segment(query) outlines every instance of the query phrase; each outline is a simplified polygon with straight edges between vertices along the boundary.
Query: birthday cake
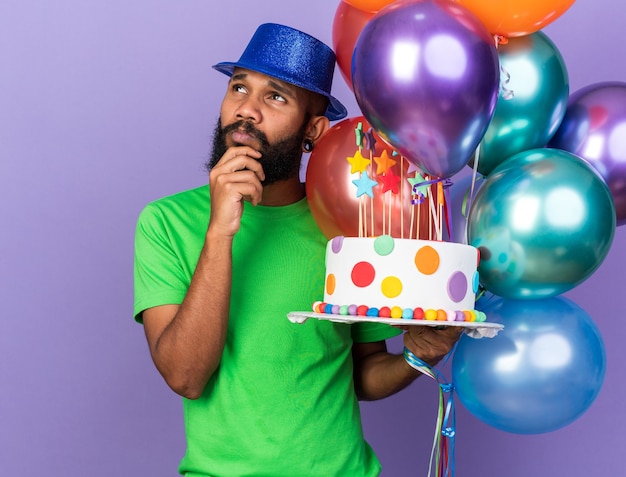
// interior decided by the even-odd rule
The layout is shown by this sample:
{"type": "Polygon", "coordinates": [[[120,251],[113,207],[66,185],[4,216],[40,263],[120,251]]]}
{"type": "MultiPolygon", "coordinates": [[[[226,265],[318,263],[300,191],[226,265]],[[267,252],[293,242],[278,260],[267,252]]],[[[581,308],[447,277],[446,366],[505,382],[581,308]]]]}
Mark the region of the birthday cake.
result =
{"type": "Polygon", "coordinates": [[[347,119],[337,127],[330,130],[319,142],[328,141],[341,149],[329,154],[311,156],[307,170],[307,197],[314,217],[329,241],[326,248],[324,289],[310,311],[291,311],[287,316],[293,323],[303,323],[310,318],[341,323],[378,322],[391,325],[440,327],[447,326],[463,328],[465,333],[475,338],[494,337],[503,326],[498,323],[487,323],[485,313],[475,309],[475,301],[479,293],[479,250],[473,246],[444,240],[446,228],[448,237],[453,237],[449,188],[452,181],[423,174],[415,164],[392,150],[361,118],[347,119]],[[354,126],[356,147],[347,141],[345,135],[354,126]]]}
{"type": "Polygon", "coordinates": [[[326,268],[324,301],[313,303],[313,312],[326,314],[419,320],[485,322],[485,314],[473,309],[479,282],[477,269],[479,260],[479,252],[475,247],[457,243],[432,240],[404,239],[382,235],[377,237],[350,237],[338,236],[329,241],[326,250],[326,268]]]}

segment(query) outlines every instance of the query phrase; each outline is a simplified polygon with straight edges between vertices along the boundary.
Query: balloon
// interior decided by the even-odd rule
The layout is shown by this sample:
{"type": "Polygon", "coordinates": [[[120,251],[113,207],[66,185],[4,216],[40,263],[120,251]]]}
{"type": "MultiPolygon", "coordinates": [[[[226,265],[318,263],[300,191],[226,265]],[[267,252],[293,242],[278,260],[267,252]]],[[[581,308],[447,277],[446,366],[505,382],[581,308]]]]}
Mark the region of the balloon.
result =
{"type": "Polygon", "coordinates": [[[549,145],[581,156],[594,166],[607,183],[615,202],[617,223],[618,227],[626,223],[626,82],[601,82],[584,87],[571,95],[564,119],[549,145]]]}
{"type": "Polygon", "coordinates": [[[502,163],[486,178],[473,203],[469,215],[468,240],[482,252],[479,270],[481,281],[487,290],[502,297],[523,299],[548,297],[563,293],[575,287],[591,275],[600,265],[609,251],[615,231],[615,210],[610,192],[600,175],[584,160],[566,151],[545,148],[526,151],[515,155],[502,163]]]}
{"type": "Polygon", "coordinates": [[[400,0],[378,12],[365,26],[356,43],[352,64],[352,77],[355,96],[363,114],[380,136],[408,159],[430,175],[445,178],[449,178],[465,166],[485,132],[494,111],[498,93],[499,71],[497,51],[489,34],[475,17],[465,9],[452,3],[438,0],[407,1],[400,0]]]}
{"type": "MultiPolygon", "coordinates": [[[[311,211],[318,225],[328,239],[339,235],[350,236],[359,236],[359,206],[361,199],[357,198],[357,189],[352,182],[359,174],[351,174],[351,167],[347,159],[354,156],[357,151],[355,129],[361,121],[365,133],[371,128],[363,116],[346,119],[336,124],[317,142],[309,160],[306,172],[306,192],[311,211]]],[[[396,195],[389,191],[382,195],[380,186],[373,187],[377,192],[372,199],[363,195],[367,209],[365,219],[368,223],[368,235],[379,235],[383,233],[383,224],[385,224],[385,233],[398,237],[408,238],[411,225],[416,229],[419,214],[420,221],[419,230],[423,236],[428,230],[428,204],[425,200],[419,207],[411,205],[412,193],[411,185],[407,179],[400,181],[400,186],[396,195]],[[370,233],[372,222],[374,226],[374,233],[370,233]],[[371,211],[374,211],[373,221],[371,211]]],[[[402,161],[399,156],[393,157],[393,149],[384,143],[376,133],[372,131],[375,142],[374,157],[381,157],[384,152],[397,163],[389,170],[396,176],[407,178],[410,165],[406,160],[402,161]]],[[[364,150],[361,155],[369,159],[369,153],[364,150]]],[[[376,176],[370,172],[370,176],[376,178],[380,183],[380,176],[376,176]]],[[[410,238],[417,238],[415,229],[410,238]]]]}
{"type": "Polygon", "coordinates": [[[475,14],[491,33],[507,37],[517,37],[531,34],[543,28],[558,18],[573,4],[575,0],[451,0],[454,2],[464,6],[475,14]]]}
{"type": "Polygon", "coordinates": [[[357,9],[367,12],[377,12],[388,4],[393,3],[394,0],[343,0],[342,4],[343,3],[348,4],[357,9]]]}
{"type": "Polygon", "coordinates": [[[601,389],[605,375],[606,359],[603,341],[599,331],[589,315],[576,304],[562,297],[556,297],[538,300],[513,300],[495,297],[483,309],[490,322],[502,323],[505,327],[494,338],[477,340],[464,335],[459,341],[452,362],[452,379],[459,398],[468,411],[486,424],[507,432],[522,434],[539,434],[562,428],[580,417],[591,405],[601,389]]]}
{"type": "Polygon", "coordinates": [[[480,144],[478,155],[478,171],[487,176],[499,163],[519,152],[545,146],[557,130],[566,112],[569,93],[569,84],[567,71],[562,56],[551,40],[542,31],[531,35],[513,39],[499,47],[498,52],[504,76],[510,80],[503,82],[503,89],[497,103],[492,120],[480,144]],[[506,94],[512,95],[508,100],[506,94]]]}
{"type": "Polygon", "coordinates": [[[352,57],[356,41],[364,26],[375,14],[360,10],[345,2],[340,1],[334,17],[332,32],[332,38],[333,48],[336,54],[337,64],[342,76],[352,90],[351,67],[352,57]]]}

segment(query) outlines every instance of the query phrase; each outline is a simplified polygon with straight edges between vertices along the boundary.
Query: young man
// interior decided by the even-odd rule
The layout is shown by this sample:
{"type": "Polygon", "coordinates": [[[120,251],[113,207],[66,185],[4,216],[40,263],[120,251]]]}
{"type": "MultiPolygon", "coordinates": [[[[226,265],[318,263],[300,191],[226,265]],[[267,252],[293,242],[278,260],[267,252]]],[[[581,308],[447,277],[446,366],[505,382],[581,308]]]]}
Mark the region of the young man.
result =
{"type": "MultiPolygon", "coordinates": [[[[309,151],[329,127],[329,122],[347,116],[344,106],[330,94],[335,62],[333,50],[309,35],[279,24],[261,24],[238,62],[216,64],[214,68],[230,76],[214,138],[214,148],[210,163],[209,186],[188,191],[148,204],[137,224],[135,268],[135,318],[143,323],[153,361],[169,386],[184,398],[187,450],[178,471],[187,476],[357,476],[378,476],[381,466],[362,435],[358,399],[381,399],[405,387],[419,375],[402,357],[387,353],[385,340],[400,332],[386,325],[367,323],[350,325],[314,320],[296,326],[285,317],[289,311],[307,309],[323,294],[325,239],[312,218],[298,174],[302,152],[309,151]]],[[[458,337],[458,331],[413,327],[404,336],[406,347],[426,362],[434,364],[448,352],[458,337]]]]}

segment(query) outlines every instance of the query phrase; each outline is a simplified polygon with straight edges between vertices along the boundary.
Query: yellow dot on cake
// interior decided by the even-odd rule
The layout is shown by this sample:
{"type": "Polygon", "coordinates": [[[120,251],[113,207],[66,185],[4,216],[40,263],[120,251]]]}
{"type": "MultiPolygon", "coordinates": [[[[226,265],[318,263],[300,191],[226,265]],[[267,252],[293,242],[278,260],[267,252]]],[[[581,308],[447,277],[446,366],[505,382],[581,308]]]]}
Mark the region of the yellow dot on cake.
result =
{"type": "Polygon", "coordinates": [[[381,285],[381,290],[384,295],[389,298],[394,298],[400,295],[402,291],[402,282],[396,276],[390,276],[383,279],[381,285]]]}

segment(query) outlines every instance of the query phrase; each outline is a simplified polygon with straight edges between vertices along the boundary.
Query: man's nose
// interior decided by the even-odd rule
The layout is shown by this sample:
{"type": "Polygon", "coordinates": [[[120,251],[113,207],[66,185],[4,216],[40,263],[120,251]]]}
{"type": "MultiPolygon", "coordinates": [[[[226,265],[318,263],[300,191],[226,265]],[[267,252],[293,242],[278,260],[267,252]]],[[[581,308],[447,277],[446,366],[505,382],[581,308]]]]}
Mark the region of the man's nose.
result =
{"type": "Polygon", "coordinates": [[[251,95],[245,98],[240,104],[238,108],[236,113],[238,119],[249,121],[254,123],[258,123],[262,117],[261,108],[261,101],[257,98],[251,95]]]}

